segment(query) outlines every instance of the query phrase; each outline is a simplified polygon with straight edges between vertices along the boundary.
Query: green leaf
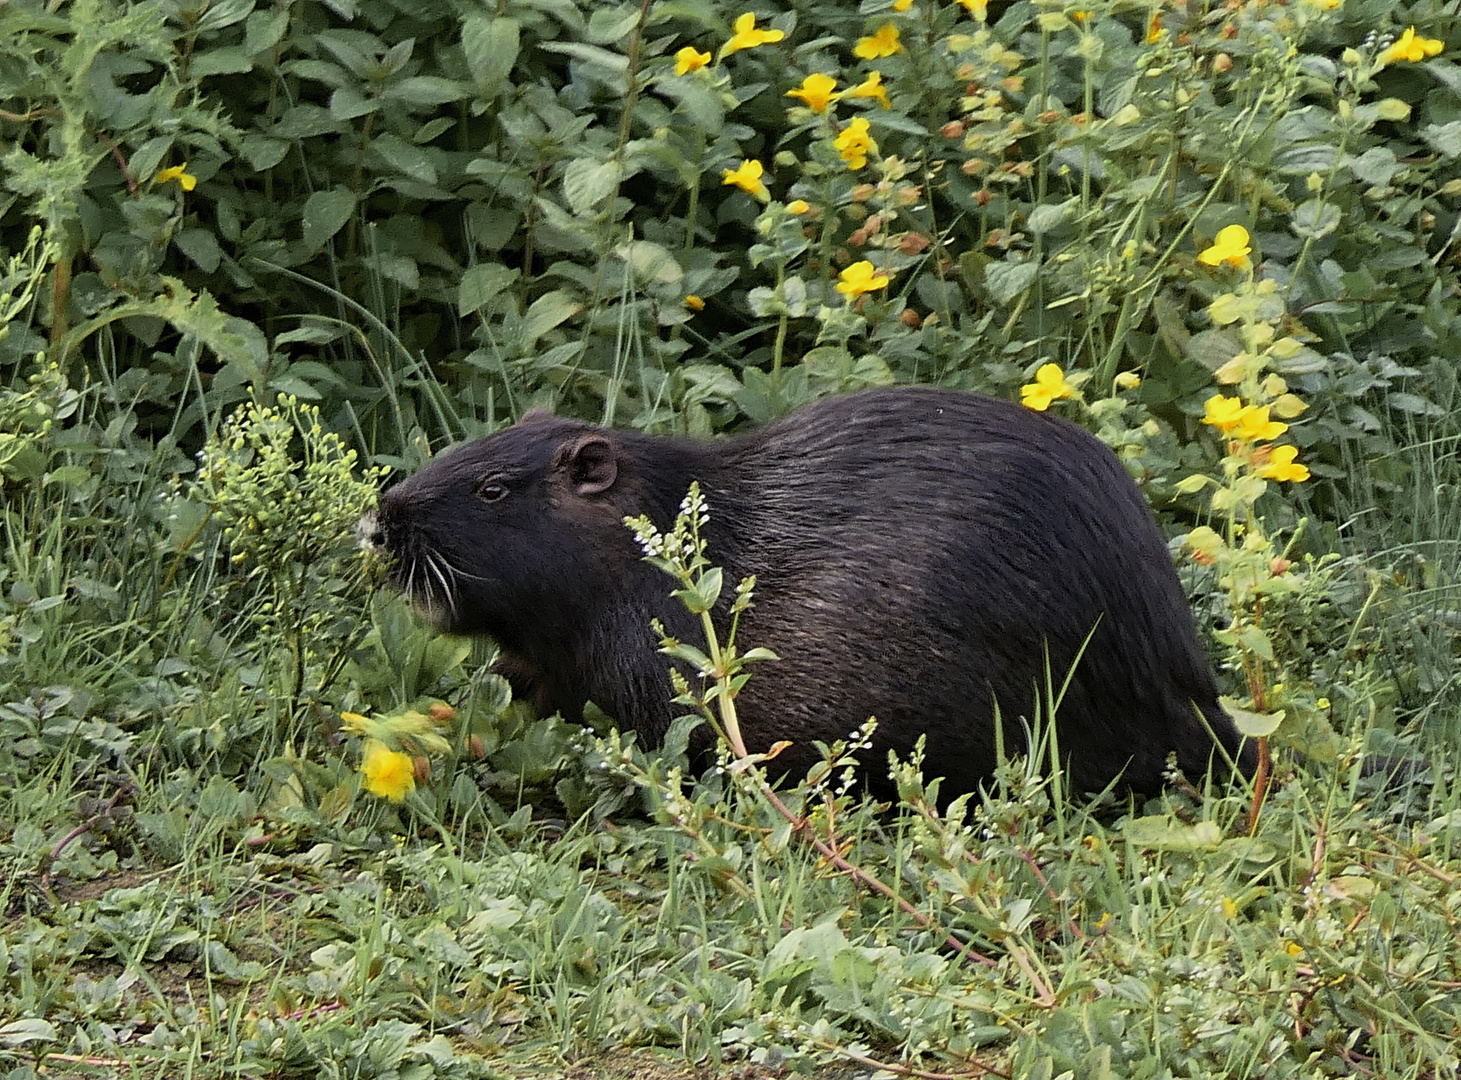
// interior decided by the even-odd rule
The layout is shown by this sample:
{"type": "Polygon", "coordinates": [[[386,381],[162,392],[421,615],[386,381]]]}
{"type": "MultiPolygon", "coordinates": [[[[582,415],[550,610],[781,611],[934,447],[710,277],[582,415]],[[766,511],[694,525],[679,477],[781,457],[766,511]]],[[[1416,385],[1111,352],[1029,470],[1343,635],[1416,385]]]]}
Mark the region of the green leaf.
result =
{"type": "Polygon", "coordinates": [[[1285,714],[1282,710],[1269,714],[1258,713],[1244,708],[1231,697],[1221,696],[1218,701],[1226,713],[1231,717],[1241,733],[1250,738],[1265,738],[1273,734],[1282,722],[1285,714]]]}
{"type": "Polygon", "coordinates": [[[332,118],[343,121],[374,113],[380,109],[381,104],[378,100],[365,97],[356,87],[343,87],[332,93],[329,104],[329,113],[332,118]]]}
{"type": "Polygon", "coordinates": [[[601,202],[615,190],[622,176],[622,167],[618,161],[599,162],[588,158],[578,158],[569,162],[564,171],[563,188],[565,198],[574,213],[583,216],[590,216],[601,202]]]}
{"type": "Polygon", "coordinates": [[[1357,179],[1364,183],[1374,186],[1388,186],[1393,177],[1401,168],[1394,152],[1387,147],[1377,145],[1358,157],[1350,160],[1349,167],[1357,179]]]}
{"type": "Polygon", "coordinates": [[[1339,151],[1335,146],[1325,143],[1315,143],[1289,147],[1276,153],[1273,160],[1273,170],[1286,175],[1307,175],[1314,172],[1326,173],[1335,165],[1339,157],[1339,151]]]}
{"type": "Polygon", "coordinates": [[[1215,821],[1207,820],[1188,825],[1168,816],[1154,815],[1130,819],[1122,829],[1126,840],[1135,847],[1152,850],[1197,851],[1218,849],[1223,840],[1222,830],[1215,821]]]}
{"type": "Polygon", "coordinates": [[[511,18],[474,14],[468,16],[463,24],[462,41],[471,77],[480,95],[489,97],[510,73],[516,61],[520,47],[520,33],[518,21],[511,18]]]}
{"type": "Polygon", "coordinates": [[[545,41],[538,46],[543,50],[567,55],[581,61],[592,70],[592,74],[603,81],[611,83],[621,82],[627,71],[628,62],[626,56],[592,45],[576,42],[567,42],[545,41]]]}
{"type": "Polygon", "coordinates": [[[199,228],[186,228],[179,231],[174,238],[174,243],[181,252],[205,272],[211,273],[218,269],[222,256],[222,252],[215,235],[211,230],[199,228]]]}
{"type": "Polygon", "coordinates": [[[1448,158],[1461,158],[1461,120],[1454,120],[1441,125],[1429,124],[1421,129],[1420,134],[1433,149],[1448,158]]]}
{"type": "Polygon", "coordinates": [[[268,132],[275,137],[290,140],[310,138],[322,135],[343,133],[346,129],[342,123],[331,115],[328,110],[318,105],[303,103],[290,108],[268,132]]]}
{"type": "Polygon", "coordinates": [[[341,186],[331,190],[315,192],[307,199],[302,213],[303,225],[303,239],[306,248],[311,251],[317,251],[344,226],[355,210],[356,201],[353,193],[341,186]]]}
{"type": "Polygon", "coordinates": [[[627,39],[638,21],[639,15],[638,5],[624,5],[617,8],[601,7],[594,9],[588,20],[586,37],[595,45],[616,45],[627,39]]]}
{"type": "Polygon", "coordinates": [[[684,272],[674,254],[668,249],[654,242],[640,240],[626,243],[616,249],[615,254],[626,261],[633,271],[636,279],[641,282],[653,282],[665,285],[676,285],[684,279],[684,272]]]}
{"type": "Polygon", "coordinates": [[[269,138],[252,133],[245,136],[241,143],[240,150],[250,166],[256,171],[264,171],[273,167],[279,163],[287,152],[290,144],[282,139],[269,138]]]}
{"type": "Polygon", "coordinates": [[[1038,235],[1048,232],[1069,220],[1078,206],[1079,199],[1072,199],[1057,203],[1044,203],[1036,206],[1028,218],[1028,226],[1031,232],[1038,235]]]}
{"type": "Polygon", "coordinates": [[[17,1047],[33,1041],[56,1041],[59,1036],[54,1026],[44,1019],[34,1018],[14,1020],[0,1026],[0,1044],[12,1047],[17,1047]]]}
{"type": "Polygon", "coordinates": [[[709,611],[713,609],[720,596],[723,585],[723,570],[719,567],[712,567],[705,572],[695,586],[695,591],[698,596],[701,606],[700,611],[709,611]]]}
{"type": "Polygon", "coordinates": [[[464,273],[458,287],[458,311],[460,316],[466,316],[481,309],[507,289],[518,278],[519,270],[492,263],[483,263],[469,267],[464,273]]]}
{"type": "Polygon", "coordinates": [[[985,284],[994,303],[1003,305],[1008,304],[1032,285],[1038,276],[1039,263],[1033,260],[1020,262],[1004,261],[989,263],[984,270],[985,284]]]}
{"type": "Polygon", "coordinates": [[[171,135],[153,138],[147,141],[132,154],[129,165],[132,174],[139,182],[150,179],[159,171],[163,158],[172,147],[175,140],[171,135]]]}
{"type": "Polygon", "coordinates": [[[288,10],[260,11],[256,10],[247,17],[246,25],[244,51],[251,55],[256,55],[267,50],[272,50],[282,40],[288,25],[288,10]]]}
{"type": "Polygon", "coordinates": [[[251,71],[253,67],[253,56],[241,47],[221,47],[198,53],[191,64],[191,74],[197,78],[222,74],[237,74],[251,71]]]}
{"type": "Polygon", "coordinates": [[[583,305],[567,293],[560,290],[554,290],[537,299],[529,308],[524,317],[523,332],[529,344],[536,342],[544,333],[560,324],[582,309],[583,305]]]}
{"type": "Polygon", "coordinates": [[[395,170],[423,183],[432,184],[437,183],[437,171],[430,155],[424,150],[387,131],[371,142],[371,151],[379,156],[395,170]]]}
{"type": "Polygon", "coordinates": [[[202,16],[198,19],[197,28],[200,33],[210,34],[244,20],[255,8],[255,0],[216,0],[203,10],[202,16]]]}
{"type": "Polygon", "coordinates": [[[1335,231],[1341,222],[1342,216],[1338,206],[1319,199],[1311,199],[1297,207],[1292,214],[1290,225],[1295,234],[1306,239],[1320,239],[1335,231]]]}
{"type": "Polygon", "coordinates": [[[383,97],[422,109],[427,109],[469,97],[468,91],[458,82],[437,76],[413,76],[388,85],[383,97]]]}

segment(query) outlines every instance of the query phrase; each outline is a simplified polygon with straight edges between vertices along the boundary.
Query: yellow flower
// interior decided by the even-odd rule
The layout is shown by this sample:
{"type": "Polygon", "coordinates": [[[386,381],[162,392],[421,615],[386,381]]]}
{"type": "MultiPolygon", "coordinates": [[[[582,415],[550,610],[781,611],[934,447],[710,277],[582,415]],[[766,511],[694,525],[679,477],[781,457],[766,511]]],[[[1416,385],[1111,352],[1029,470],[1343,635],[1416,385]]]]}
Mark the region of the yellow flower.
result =
{"type": "Polygon", "coordinates": [[[878,29],[873,35],[861,38],[856,42],[853,52],[859,59],[870,60],[892,56],[901,51],[898,28],[893,23],[887,23],[878,29]]]}
{"type": "Polygon", "coordinates": [[[786,208],[789,213],[799,216],[808,213],[811,208],[809,203],[801,199],[795,199],[787,204],[786,208]]]}
{"type": "Polygon", "coordinates": [[[807,76],[799,87],[787,92],[785,96],[799,98],[815,113],[824,113],[831,103],[837,99],[839,95],[835,93],[836,79],[824,74],[814,73],[807,76]]]}
{"type": "Polygon", "coordinates": [[[365,779],[365,787],[373,794],[399,804],[407,793],[414,789],[416,781],[413,758],[409,755],[391,749],[379,741],[369,740],[366,745],[360,770],[365,779]]]}
{"type": "Polygon", "coordinates": [[[1231,898],[1225,897],[1221,901],[1221,908],[1224,916],[1229,919],[1235,918],[1238,913],[1238,908],[1235,902],[1231,898]]]}
{"type": "Polygon", "coordinates": [[[784,32],[776,29],[766,30],[757,29],[755,25],[756,19],[754,13],[746,13],[739,16],[734,23],[734,34],[722,47],[720,51],[721,59],[735,52],[783,40],[784,32]]]}
{"type": "Polygon", "coordinates": [[[839,281],[835,288],[851,300],[868,292],[885,289],[891,281],[887,275],[876,272],[871,262],[864,260],[850,265],[839,274],[839,281]]]}
{"type": "Polygon", "coordinates": [[[1278,437],[1288,430],[1288,425],[1278,421],[1269,421],[1269,405],[1263,406],[1249,406],[1243,409],[1239,416],[1234,432],[1237,438],[1251,442],[1270,441],[1278,437]]]}
{"type": "Polygon", "coordinates": [[[958,0],[959,3],[970,13],[981,21],[987,21],[987,12],[988,0],[958,0]]]}
{"type": "Polygon", "coordinates": [[[1048,363],[1041,366],[1035,374],[1035,382],[1021,386],[1020,391],[1022,404],[1037,411],[1045,411],[1055,399],[1071,398],[1076,395],[1076,388],[1066,381],[1063,371],[1059,365],[1054,363],[1048,363]]]}
{"type": "Polygon", "coordinates": [[[1159,12],[1154,14],[1149,25],[1145,41],[1149,44],[1154,44],[1161,40],[1164,33],[1161,14],[1159,12]]]}
{"type": "Polygon", "coordinates": [[[1219,231],[1213,245],[1201,252],[1197,257],[1199,262],[1205,265],[1216,266],[1225,263],[1235,266],[1243,266],[1251,250],[1249,234],[1243,226],[1235,224],[1224,227],[1219,231]]]}
{"type": "Polygon", "coordinates": [[[697,295],[690,294],[686,296],[683,301],[686,307],[693,311],[702,311],[705,306],[705,301],[697,295]]]}
{"type": "Polygon", "coordinates": [[[1226,397],[1218,393],[1205,401],[1205,412],[1202,422],[1216,427],[1225,434],[1238,425],[1245,407],[1240,399],[1226,397]]]}
{"type": "Polygon", "coordinates": [[[876,152],[876,142],[870,137],[868,121],[860,116],[852,119],[847,126],[834,140],[834,146],[850,170],[857,170],[866,166],[868,153],[876,152]]]}
{"type": "Polygon", "coordinates": [[[841,96],[845,98],[873,98],[880,102],[881,106],[886,109],[891,107],[890,102],[879,71],[872,71],[861,84],[844,92],[841,96]]]}
{"type": "Polygon", "coordinates": [[[1135,372],[1128,371],[1117,374],[1114,379],[1115,386],[1120,389],[1133,390],[1139,387],[1141,382],[1140,376],[1135,372]]]}
{"type": "Polygon", "coordinates": [[[758,160],[744,160],[736,169],[723,169],[723,184],[736,186],[764,202],[769,200],[770,193],[762,179],[764,168],[758,160]]]}
{"type": "Polygon", "coordinates": [[[1310,472],[1305,465],[1295,462],[1298,451],[1296,447],[1289,445],[1279,445],[1271,448],[1267,463],[1259,468],[1258,475],[1266,479],[1300,482],[1310,479],[1310,472]]]}
{"type": "Polygon", "coordinates": [[[710,53],[697,51],[693,46],[686,46],[678,50],[675,56],[676,61],[675,68],[676,74],[682,76],[706,66],[710,63],[712,58],[710,53]]]}
{"type": "Polygon", "coordinates": [[[187,172],[187,161],[180,165],[170,167],[159,172],[153,179],[152,183],[164,183],[172,181],[176,181],[185,192],[194,190],[198,182],[197,177],[187,172]]]}
{"type": "Polygon", "coordinates": [[[1071,19],[1078,23],[1082,23],[1090,18],[1091,12],[1087,10],[1077,10],[1069,13],[1071,19]]]}
{"type": "Polygon", "coordinates": [[[1417,62],[1429,57],[1437,55],[1443,50],[1444,44],[1441,40],[1424,38],[1417,35],[1413,25],[1406,29],[1398,40],[1379,54],[1379,61],[1383,64],[1398,61],[1417,62]]]}
{"type": "Polygon", "coordinates": [[[903,12],[907,12],[912,6],[913,0],[894,0],[892,7],[894,11],[903,12]]]}

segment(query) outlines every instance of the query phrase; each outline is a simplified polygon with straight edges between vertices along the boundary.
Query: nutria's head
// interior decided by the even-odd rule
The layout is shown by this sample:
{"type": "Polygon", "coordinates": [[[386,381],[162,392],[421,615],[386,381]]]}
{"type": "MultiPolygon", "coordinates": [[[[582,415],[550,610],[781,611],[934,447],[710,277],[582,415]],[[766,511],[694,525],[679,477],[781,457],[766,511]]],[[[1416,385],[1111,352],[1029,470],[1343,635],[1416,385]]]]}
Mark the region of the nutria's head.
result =
{"type": "Polygon", "coordinates": [[[636,512],[632,468],[618,433],[534,411],[505,432],[458,446],[382,495],[378,510],[362,519],[359,529],[363,544],[390,557],[394,582],[421,613],[442,631],[464,634],[487,633],[507,648],[526,635],[538,639],[568,637],[613,588],[622,564],[638,559],[637,548],[621,519],[636,512]]]}

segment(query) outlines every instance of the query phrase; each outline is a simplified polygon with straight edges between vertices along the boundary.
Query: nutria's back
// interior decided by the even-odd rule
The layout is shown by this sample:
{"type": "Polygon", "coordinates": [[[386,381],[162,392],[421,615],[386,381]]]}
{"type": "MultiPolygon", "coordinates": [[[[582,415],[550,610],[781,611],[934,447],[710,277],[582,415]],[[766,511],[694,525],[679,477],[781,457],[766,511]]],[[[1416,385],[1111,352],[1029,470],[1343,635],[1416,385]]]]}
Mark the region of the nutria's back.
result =
{"type": "Polygon", "coordinates": [[[755,573],[758,603],[742,621],[741,642],[772,648],[783,660],[759,665],[737,705],[752,750],[786,738],[798,745],[779,760],[799,769],[816,759],[810,742],[835,740],[876,714],[878,747],[867,759],[876,782],[888,747],[906,753],[926,733],[929,775],[947,775],[946,793],[969,790],[993,769],[995,701],[1005,721],[1007,747],[1023,745],[1020,717],[1036,718],[1035,699],[1075,667],[1058,712],[1058,735],[1077,787],[1099,789],[1117,775],[1138,791],[1157,788],[1169,750],[1189,772],[1205,769],[1212,747],[1203,716],[1229,755],[1238,756],[1240,737],[1217,705],[1217,691],[1164,543],[1139,492],[1111,451],[1076,425],[981,395],[909,386],[818,401],[748,436],[708,443],[619,432],[535,414],[510,430],[451,452],[382,498],[377,536],[400,561],[400,582],[449,629],[493,635],[517,689],[571,716],[592,699],[626,726],[657,740],[677,710],[648,623],[655,616],[686,640],[698,641],[697,626],[668,594],[670,579],[643,564],[621,517],[645,512],[666,527],[691,480],[699,479],[710,503],[712,555],[731,581],[755,573]]]}

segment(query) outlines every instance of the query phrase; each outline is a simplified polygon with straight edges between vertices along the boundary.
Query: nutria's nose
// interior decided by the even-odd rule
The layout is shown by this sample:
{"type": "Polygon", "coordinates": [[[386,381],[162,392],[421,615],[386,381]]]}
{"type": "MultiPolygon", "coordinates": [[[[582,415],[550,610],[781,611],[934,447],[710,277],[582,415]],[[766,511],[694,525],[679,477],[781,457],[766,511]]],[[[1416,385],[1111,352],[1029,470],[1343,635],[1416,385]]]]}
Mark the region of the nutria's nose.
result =
{"type": "Polygon", "coordinates": [[[385,535],[379,521],[379,517],[377,511],[369,511],[359,521],[356,528],[357,540],[360,546],[368,550],[381,551],[385,548],[385,535]]]}

